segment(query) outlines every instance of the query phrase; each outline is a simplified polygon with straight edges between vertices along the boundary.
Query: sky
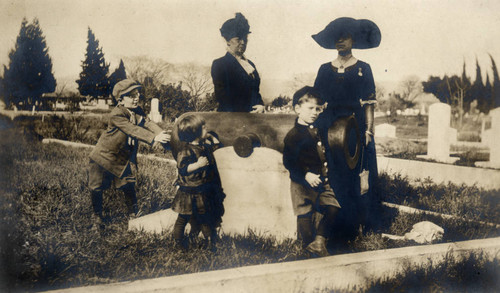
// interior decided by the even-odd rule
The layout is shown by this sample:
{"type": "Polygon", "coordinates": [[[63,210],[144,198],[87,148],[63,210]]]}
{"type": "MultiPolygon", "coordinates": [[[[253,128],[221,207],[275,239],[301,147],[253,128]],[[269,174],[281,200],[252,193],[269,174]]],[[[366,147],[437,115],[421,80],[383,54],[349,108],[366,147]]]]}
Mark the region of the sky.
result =
{"type": "Polygon", "coordinates": [[[225,54],[226,43],[220,35],[219,29],[224,21],[235,16],[235,12],[242,12],[249,21],[251,31],[246,56],[255,63],[263,81],[286,80],[303,73],[315,74],[321,64],[334,60],[337,51],[322,49],[310,36],[320,31],[332,20],[345,16],[370,19],[378,25],[382,34],[382,42],[378,48],[366,50],[354,50],[353,55],[371,65],[376,82],[397,82],[410,75],[415,75],[425,81],[429,75],[461,74],[463,62],[467,63],[467,74],[475,78],[475,59],[491,76],[491,64],[488,53],[500,64],[500,1],[496,0],[444,0],[434,1],[426,0],[372,1],[350,0],[231,0],[110,0],[106,1],[30,0],[20,1],[0,0],[0,64],[8,65],[8,53],[13,48],[24,16],[30,21],[37,17],[46,38],[56,79],[71,76],[78,77],[85,54],[88,26],[92,29],[102,48],[111,71],[119,65],[120,58],[143,55],[163,59],[171,63],[194,63],[210,66],[213,60],[225,54]]]}

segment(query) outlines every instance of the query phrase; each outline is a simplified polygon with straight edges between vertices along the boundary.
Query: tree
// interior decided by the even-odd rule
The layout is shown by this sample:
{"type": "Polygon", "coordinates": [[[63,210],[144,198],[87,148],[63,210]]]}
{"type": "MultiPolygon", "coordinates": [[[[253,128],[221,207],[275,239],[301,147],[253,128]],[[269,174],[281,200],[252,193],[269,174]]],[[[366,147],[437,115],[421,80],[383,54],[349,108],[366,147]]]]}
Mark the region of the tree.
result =
{"type": "Polygon", "coordinates": [[[205,97],[200,100],[197,106],[198,107],[197,111],[206,111],[204,112],[211,111],[215,111],[218,107],[218,102],[215,97],[215,93],[213,92],[205,94],[205,97]]]}
{"type": "Polygon", "coordinates": [[[111,93],[116,83],[127,78],[125,67],[123,61],[124,60],[120,60],[120,64],[119,65],[115,70],[109,77],[109,87],[110,93],[111,93]]]}
{"type": "MultiPolygon", "coordinates": [[[[474,83],[471,85],[470,90],[468,95],[469,105],[472,100],[477,100],[480,107],[481,108],[487,109],[490,103],[489,98],[490,100],[490,98],[487,92],[487,89],[483,83],[482,79],[481,70],[476,57],[476,77],[474,83]]],[[[489,82],[489,78],[487,78],[487,82],[489,82]]]]}
{"type": "Polygon", "coordinates": [[[417,76],[409,76],[402,80],[399,86],[401,91],[391,96],[396,99],[401,107],[406,109],[407,108],[413,108],[416,104],[416,100],[422,93],[422,86],[420,81],[417,76]]]}
{"type": "Polygon", "coordinates": [[[27,109],[31,106],[39,104],[42,94],[53,92],[56,87],[56,81],[52,72],[52,62],[48,52],[48,48],[37,18],[35,18],[30,25],[27,20],[23,19],[18,37],[17,36],[15,47],[9,52],[9,67],[4,67],[4,74],[3,85],[6,105],[13,104],[19,107],[27,109]]]}
{"type": "Polygon", "coordinates": [[[492,97],[491,104],[491,108],[489,109],[493,109],[499,107],[500,107],[500,80],[498,70],[495,62],[493,58],[490,53],[490,57],[492,64],[493,76],[492,97]]]}
{"type": "Polygon", "coordinates": [[[161,85],[159,91],[160,95],[159,100],[162,109],[161,113],[172,120],[178,117],[184,113],[188,112],[193,110],[190,105],[189,101],[191,97],[188,91],[182,89],[182,83],[178,83],[177,85],[171,83],[166,85],[161,85]]]}
{"type": "Polygon", "coordinates": [[[92,31],[89,26],[88,31],[88,36],[87,47],[84,61],[82,61],[82,71],[80,74],[80,78],[76,81],[78,85],[78,89],[81,95],[90,97],[96,99],[100,96],[103,97],[109,96],[111,91],[110,86],[110,82],[108,76],[109,68],[109,64],[106,64],[103,51],[99,46],[99,42],[92,31]]]}
{"type": "Polygon", "coordinates": [[[287,105],[293,100],[289,97],[287,96],[283,96],[281,95],[277,97],[271,102],[271,104],[272,106],[277,107],[282,107],[287,105]]]}
{"type": "Polygon", "coordinates": [[[190,103],[192,108],[196,111],[203,111],[200,109],[206,105],[204,100],[207,96],[207,94],[213,91],[213,86],[209,71],[208,69],[196,68],[193,64],[189,64],[186,68],[184,73],[182,77],[182,84],[186,87],[189,92],[191,96],[190,103]]]}

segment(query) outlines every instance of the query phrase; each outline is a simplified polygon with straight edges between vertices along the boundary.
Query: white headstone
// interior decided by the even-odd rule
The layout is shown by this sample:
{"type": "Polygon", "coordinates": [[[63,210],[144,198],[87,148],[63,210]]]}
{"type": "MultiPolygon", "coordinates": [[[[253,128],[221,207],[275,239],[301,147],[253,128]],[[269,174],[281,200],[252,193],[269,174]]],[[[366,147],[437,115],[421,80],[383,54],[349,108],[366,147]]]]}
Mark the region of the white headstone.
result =
{"type": "Polygon", "coordinates": [[[442,162],[452,162],[457,159],[450,158],[450,129],[451,108],[448,104],[440,103],[434,103],[429,108],[428,138],[427,153],[426,159],[427,158],[442,162]]]}
{"type": "MultiPolygon", "coordinates": [[[[289,174],[282,164],[282,154],[275,150],[263,147],[254,149],[253,153],[248,158],[242,158],[236,155],[232,146],[222,148],[214,152],[222,182],[222,186],[226,195],[224,202],[225,213],[223,217],[222,229],[224,233],[233,234],[246,234],[250,228],[257,234],[274,236],[278,239],[296,238],[296,218],[293,212],[290,191],[290,181],[289,174]]],[[[172,228],[177,215],[169,209],[129,221],[129,229],[142,229],[146,231],[157,232],[172,228]]]]}
{"type": "Polygon", "coordinates": [[[157,98],[153,98],[151,101],[151,107],[150,118],[153,122],[157,123],[162,121],[162,116],[159,111],[159,99],[157,98]]]}
{"type": "Polygon", "coordinates": [[[106,104],[106,100],[104,99],[99,98],[97,101],[97,108],[102,109],[107,109],[110,107],[106,104]]]}
{"type": "Polygon", "coordinates": [[[491,121],[491,127],[490,131],[491,135],[489,140],[490,158],[490,166],[496,168],[500,167],[500,129],[500,107],[490,111],[491,121]]]}
{"type": "Polygon", "coordinates": [[[378,137],[386,137],[395,138],[396,136],[396,126],[391,125],[387,123],[382,123],[384,124],[377,125],[375,128],[375,136],[378,137]]]}

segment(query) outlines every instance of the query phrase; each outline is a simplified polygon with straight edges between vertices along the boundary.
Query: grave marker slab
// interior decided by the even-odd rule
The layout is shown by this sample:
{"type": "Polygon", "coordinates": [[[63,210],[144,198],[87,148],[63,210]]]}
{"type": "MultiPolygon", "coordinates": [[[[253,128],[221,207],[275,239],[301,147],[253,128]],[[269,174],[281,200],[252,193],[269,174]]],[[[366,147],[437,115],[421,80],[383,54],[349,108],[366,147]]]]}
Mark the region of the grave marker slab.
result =
{"type": "Polygon", "coordinates": [[[378,137],[385,137],[396,138],[396,126],[386,123],[382,123],[384,124],[377,125],[375,128],[375,136],[378,137]]]}
{"type": "Polygon", "coordinates": [[[487,141],[490,151],[490,160],[487,162],[479,162],[475,163],[476,166],[492,168],[500,169],[500,111],[500,107],[490,111],[491,121],[491,128],[487,131],[484,132],[489,134],[487,136],[487,141]]]}
{"type": "MultiPolygon", "coordinates": [[[[277,239],[296,238],[296,218],[293,212],[290,193],[290,183],[289,174],[282,164],[282,154],[275,150],[263,147],[256,148],[250,157],[244,158],[237,156],[232,147],[225,147],[214,152],[226,198],[224,202],[225,212],[223,218],[222,229],[225,234],[246,234],[250,228],[258,235],[274,235],[277,239]]],[[[146,231],[157,232],[164,230],[171,230],[177,215],[169,209],[141,217],[130,221],[128,229],[142,229],[146,231]]]]}
{"type": "Polygon", "coordinates": [[[151,101],[151,111],[149,115],[149,117],[153,122],[158,123],[162,121],[162,116],[159,111],[159,99],[157,98],[153,98],[151,101]]]}
{"type": "Polygon", "coordinates": [[[417,156],[426,159],[431,159],[439,162],[452,163],[459,159],[457,158],[450,158],[450,129],[451,108],[448,104],[440,103],[434,103],[429,108],[428,138],[427,155],[421,156],[417,156]]]}

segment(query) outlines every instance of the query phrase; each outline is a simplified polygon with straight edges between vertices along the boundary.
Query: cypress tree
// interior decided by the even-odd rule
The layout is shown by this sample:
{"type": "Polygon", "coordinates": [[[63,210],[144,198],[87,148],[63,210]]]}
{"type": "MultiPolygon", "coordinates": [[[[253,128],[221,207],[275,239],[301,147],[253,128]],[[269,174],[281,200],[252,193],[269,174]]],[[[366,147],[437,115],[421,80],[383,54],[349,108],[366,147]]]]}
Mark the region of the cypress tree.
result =
{"type": "Polygon", "coordinates": [[[85,96],[89,96],[95,99],[99,97],[99,96],[104,97],[108,96],[110,91],[109,87],[110,83],[108,76],[109,68],[109,64],[106,64],[103,51],[99,46],[99,42],[90,28],[88,28],[88,36],[87,47],[84,61],[82,61],[82,70],[80,74],[80,78],[76,80],[80,94],[85,96]]]}
{"type": "Polygon", "coordinates": [[[7,105],[13,104],[20,108],[29,109],[31,106],[39,104],[42,94],[47,93],[54,92],[56,87],[56,81],[52,72],[52,62],[48,52],[48,48],[37,18],[35,18],[30,25],[27,20],[23,19],[18,37],[17,36],[15,47],[9,52],[9,66],[4,68],[4,77],[3,82],[4,90],[4,98],[7,105]]]}
{"type": "Polygon", "coordinates": [[[481,105],[479,108],[484,109],[485,102],[487,98],[486,88],[485,87],[482,80],[481,68],[480,67],[477,58],[476,59],[476,77],[474,83],[472,84],[471,91],[471,95],[472,99],[476,99],[478,102],[478,106],[481,105]]]}
{"type": "Polygon", "coordinates": [[[111,94],[115,84],[118,82],[127,78],[125,67],[123,61],[124,60],[120,60],[120,64],[110,76],[109,79],[110,84],[109,85],[109,94],[111,94]]]}
{"type": "Polygon", "coordinates": [[[500,80],[498,70],[495,62],[493,58],[490,53],[490,57],[492,64],[493,76],[492,95],[491,108],[489,109],[493,109],[499,107],[500,107],[500,80]]]}

